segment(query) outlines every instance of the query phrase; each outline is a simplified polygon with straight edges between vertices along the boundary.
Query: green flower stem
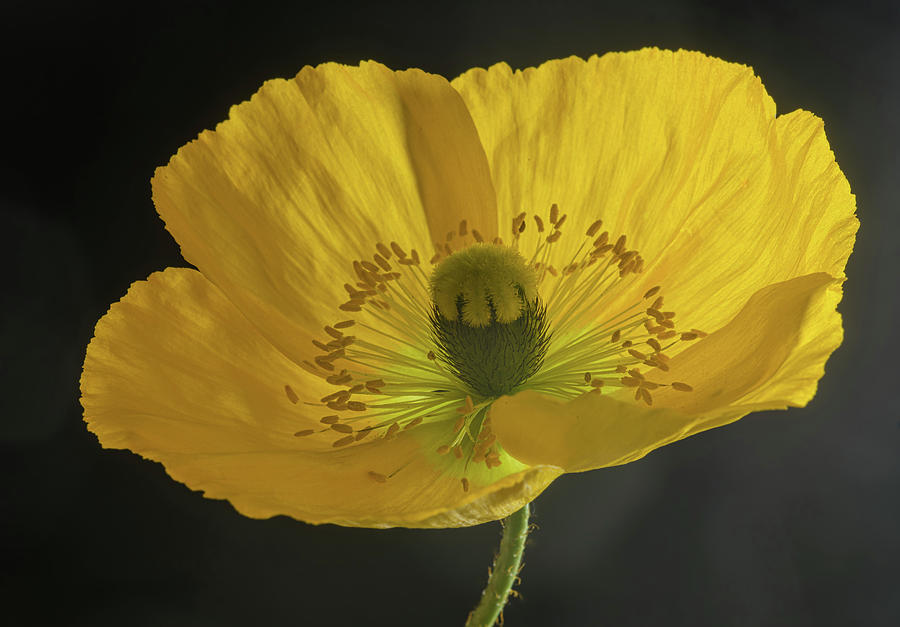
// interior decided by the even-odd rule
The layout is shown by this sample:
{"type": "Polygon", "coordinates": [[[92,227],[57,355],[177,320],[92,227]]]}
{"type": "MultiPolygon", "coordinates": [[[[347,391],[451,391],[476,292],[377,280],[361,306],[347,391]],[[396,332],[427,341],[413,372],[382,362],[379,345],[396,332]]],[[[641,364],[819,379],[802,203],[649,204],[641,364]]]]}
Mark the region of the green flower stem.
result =
{"type": "Polygon", "coordinates": [[[499,551],[486,587],[478,605],[470,615],[466,623],[466,627],[492,627],[506,604],[511,588],[517,577],[520,567],[528,530],[529,513],[529,504],[525,506],[504,520],[504,528],[499,551]]]}

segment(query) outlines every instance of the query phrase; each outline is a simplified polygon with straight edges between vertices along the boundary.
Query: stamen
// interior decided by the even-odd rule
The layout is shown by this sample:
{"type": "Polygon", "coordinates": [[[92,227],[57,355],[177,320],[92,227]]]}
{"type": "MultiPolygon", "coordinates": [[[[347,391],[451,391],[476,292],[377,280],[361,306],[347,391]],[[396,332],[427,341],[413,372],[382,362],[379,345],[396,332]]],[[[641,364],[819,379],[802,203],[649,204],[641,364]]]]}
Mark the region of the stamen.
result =
{"type": "Polygon", "coordinates": [[[352,443],[355,441],[355,437],[352,435],[348,435],[333,442],[332,445],[335,448],[343,447],[352,443]]]}
{"type": "Polygon", "coordinates": [[[296,404],[299,400],[299,398],[295,392],[290,385],[285,385],[284,388],[286,395],[288,399],[292,404],[296,404]]]}
{"type": "MultiPolygon", "coordinates": [[[[700,330],[677,331],[674,311],[663,311],[662,287],[637,283],[645,262],[637,250],[626,249],[626,235],[601,231],[604,222],[597,218],[585,229],[580,246],[558,246],[568,216],[553,202],[549,212],[549,227],[541,216],[532,215],[538,237],[522,237],[530,220],[524,211],[511,218],[509,247],[498,236],[490,243],[465,220],[434,245],[433,269],[423,265],[416,248],[405,248],[395,241],[374,243],[367,259],[348,260],[352,279],[343,285],[348,301],[336,303],[336,310],[353,313],[323,326],[323,337],[311,339],[319,353],[300,363],[303,369],[337,388],[311,404],[335,412],[319,419],[320,429],[299,429],[294,437],[325,435],[333,448],[348,447],[368,437],[392,439],[425,424],[442,423],[447,425],[446,440],[435,451],[462,470],[481,462],[490,470],[502,464],[503,452],[490,428],[489,407],[498,396],[527,388],[568,400],[588,392],[628,389],[637,402],[653,405],[652,391],[664,385],[648,379],[652,373],[669,371],[667,351],[678,343],[700,339],[707,335],[700,330]],[[487,251],[482,272],[444,272],[479,251],[487,251]],[[496,363],[469,352],[507,337],[496,363]],[[629,289],[635,292],[634,300],[612,312],[607,304],[629,289]],[[487,332],[477,337],[446,325],[452,323],[487,332]],[[535,244],[524,258],[517,251],[527,240],[535,244]],[[521,352],[523,368],[511,365],[517,350],[521,352]],[[504,378],[485,386],[493,371],[504,378]],[[497,261],[505,256],[517,262],[507,267],[497,261]],[[441,284],[441,275],[453,280],[441,284]]],[[[283,390],[291,404],[299,404],[299,395],[287,384],[283,390]]],[[[371,480],[382,483],[402,468],[389,475],[368,471],[371,480]]],[[[667,386],[688,393],[692,386],[677,381],[667,386]]],[[[460,479],[464,490],[469,491],[469,478],[460,479]]]]}

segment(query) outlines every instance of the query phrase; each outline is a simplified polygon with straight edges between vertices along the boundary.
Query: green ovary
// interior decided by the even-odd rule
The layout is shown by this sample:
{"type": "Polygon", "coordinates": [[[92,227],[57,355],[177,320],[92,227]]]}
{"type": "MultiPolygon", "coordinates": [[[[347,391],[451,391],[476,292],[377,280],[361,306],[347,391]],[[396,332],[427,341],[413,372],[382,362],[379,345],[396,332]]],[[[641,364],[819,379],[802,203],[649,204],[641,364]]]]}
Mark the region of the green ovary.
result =
{"type": "Polygon", "coordinates": [[[535,273],[515,250],[503,246],[478,244],[453,254],[436,268],[430,281],[433,304],[430,320],[439,359],[476,397],[487,399],[514,393],[541,368],[550,339],[545,309],[537,294],[535,273]]]}

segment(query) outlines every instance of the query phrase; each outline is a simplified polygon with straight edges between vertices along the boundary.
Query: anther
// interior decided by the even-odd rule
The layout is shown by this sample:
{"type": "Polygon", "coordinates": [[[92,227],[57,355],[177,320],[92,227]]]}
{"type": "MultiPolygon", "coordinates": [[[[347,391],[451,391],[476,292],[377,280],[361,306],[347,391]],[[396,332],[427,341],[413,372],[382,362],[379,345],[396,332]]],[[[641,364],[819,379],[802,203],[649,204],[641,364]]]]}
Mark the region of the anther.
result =
{"type": "Polygon", "coordinates": [[[398,258],[403,258],[407,256],[405,251],[401,248],[397,242],[393,241],[390,244],[391,250],[396,254],[398,258]]]}
{"type": "Polygon", "coordinates": [[[464,219],[460,222],[458,230],[459,234],[461,237],[466,235],[468,231],[467,230],[467,220],[464,219]]]}
{"type": "Polygon", "coordinates": [[[657,285],[646,292],[643,297],[645,299],[650,298],[657,294],[660,290],[661,286],[657,285]]]}
{"type": "Polygon", "coordinates": [[[412,420],[403,427],[405,431],[406,430],[413,428],[418,425],[423,421],[423,417],[419,416],[412,420]]]}
{"type": "Polygon", "coordinates": [[[341,423],[337,423],[330,425],[331,429],[340,433],[346,433],[348,434],[353,432],[353,428],[349,425],[341,423]]]}
{"type": "Polygon", "coordinates": [[[352,320],[346,320],[338,322],[333,325],[335,329],[341,329],[350,327],[354,325],[356,321],[352,320]]]}
{"type": "Polygon", "coordinates": [[[469,480],[465,477],[461,479],[461,484],[464,492],[468,492],[469,490],[469,480]]]}
{"type": "Polygon", "coordinates": [[[589,226],[586,232],[586,237],[593,237],[602,226],[602,220],[598,219],[589,226]]]}
{"type": "Polygon", "coordinates": [[[376,243],[376,248],[379,254],[386,259],[390,259],[391,255],[391,250],[381,242],[376,243]]]}
{"type": "Polygon", "coordinates": [[[351,397],[351,393],[346,390],[340,390],[333,393],[327,395],[321,398],[319,402],[326,403],[333,401],[337,401],[342,402],[347,400],[351,397]]]}
{"type": "Polygon", "coordinates": [[[364,411],[368,408],[365,403],[357,401],[348,401],[347,404],[347,409],[354,411],[364,411]]]}
{"type": "Polygon", "coordinates": [[[685,383],[679,382],[671,382],[671,387],[676,390],[685,392],[689,392],[693,390],[692,386],[685,383]]]}
{"type": "Polygon", "coordinates": [[[381,254],[377,254],[372,257],[378,265],[386,272],[391,272],[392,268],[385,258],[380,255],[381,254]]]}
{"type": "Polygon", "coordinates": [[[324,417],[320,419],[320,422],[324,424],[331,425],[336,423],[339,421],[339,417],[336,415],[330,415],[324,417]]]}
{"type": "Polygon", "coordinates": [[[290,385],[285,385],[284,390],[288,399],[292,404],[296,404],[299,400],[299,397],[291,387],[290,385]]]}
{"type": "Polygon", "coordinates": [[[558,219],[559,209],[557,203],[552,203],[550,210],[549,219],[551,223],[555,225],[558,219]]]}
{"type": "Polygon", "coordinates": [[[646,388],[642,387],[638,389],[636,394],[640,396],[640,397],[648,406],[652,406],[652,397],[649,391],[646,388]]]}
{"type": "Polygon", "coordinates": [[[326,353],[331,352],[332,348],[325,344],[315,339],[310,340],[312,341],[313,345],[320,349],[321,350],[325,351],[326,353]]]}
{"type": "Polygon", "coordinates": [[[555,222],[555,229],[559,230],[567,218],[567,214],[563,214],[559,219],[559,220],[555,222]]]}
{"type": "Polygon", "coordinates": [[[384,475],[380,473],[373,471],[368,471],[368,476],[375,481],[379,483],[385,483],[388,478],[384,475]]]}
{"type": "Polygon", "coordinates": [[[352,435],[348,435],[333,442],[332,446],[336,448],[348,445],[355,441],[355,437],[352,435]]]}
{"type": "Polygon", "coordinates": [[[534,219],[539,233],[543,233],[544,231],[544,225],[543,221],[538,215],[534,215],[533,217],[534,219]]]}
{"type": "Polygon", "coordinates": [[[445,444],[440,446],[436,449],[436,452],[440,455],[444,455],[450,452],[450,446],[445,444]]]}
{"type": "Polygon", "coordinates": [[[333,375],[326,378],[326,381],[334,385],[343,385],[352,381],[352,377],[348,372],[347,374],[333,375]]]}
{"type": "Polygon", "coordinates": [[[395,422],[391,424],[386,432],[385,437],[388,438],[392,437],[400,428],[399,423],[395,422]]]}
{"type": "Polygon", "coordinates": [[[326,356],[316,356],[314,359],[317,365],[324,369],[332,372],[335,368],[330,362],[326,356]]]}
{"type": "Polygon", "coordinates": [[[312,429],[306,429],[304,430],[298,431],[294,433],[295,438],[296,437],[305,437],[311,435],[316,431],[312,429]]]}

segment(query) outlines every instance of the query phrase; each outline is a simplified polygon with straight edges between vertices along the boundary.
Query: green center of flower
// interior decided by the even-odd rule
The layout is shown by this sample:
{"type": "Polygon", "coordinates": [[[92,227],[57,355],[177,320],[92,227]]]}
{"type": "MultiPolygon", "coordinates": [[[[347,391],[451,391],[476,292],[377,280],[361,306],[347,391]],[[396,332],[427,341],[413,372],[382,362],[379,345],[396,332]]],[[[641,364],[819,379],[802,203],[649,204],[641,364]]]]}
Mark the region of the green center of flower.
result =
{"type": "Polygon", "coordinates": [[[513,393],[540,369],[547,351],[549,339],[546,311],[537,294],[537,277],[518,252],[511,248],[487,244],[475,244],[449,256],[436,267],[431,278],[432,309],[430,319],[432,332],[441,362],[477,396],[492,398],[513,393]]]}

